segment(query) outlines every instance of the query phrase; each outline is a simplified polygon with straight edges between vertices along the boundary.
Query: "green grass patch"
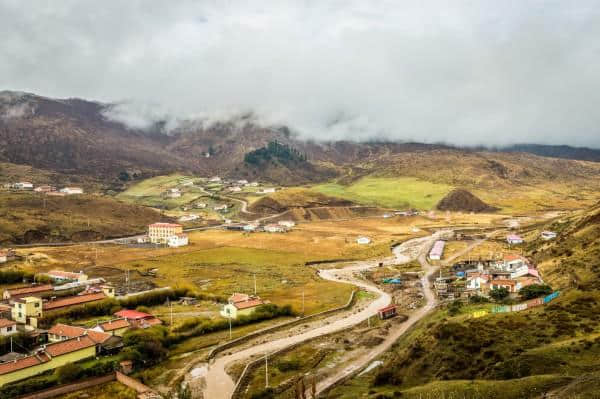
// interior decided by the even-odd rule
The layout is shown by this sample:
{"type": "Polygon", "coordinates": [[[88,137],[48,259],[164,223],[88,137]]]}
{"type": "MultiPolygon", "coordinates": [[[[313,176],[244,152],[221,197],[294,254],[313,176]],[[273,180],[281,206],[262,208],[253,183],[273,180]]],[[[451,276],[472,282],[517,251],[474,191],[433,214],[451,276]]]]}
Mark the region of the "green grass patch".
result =
{"type": "Polygon", "coordinates": [[[413,207],[419,209],[432,209],[453,187],[446,184],[429,182],[412,177],[388,178],[365,177],[349,185],[342,185],[334,182],[322,184],[313,187],[312,189],[326,195],[346,199],[360,204],[386,207],[391,208],[402,208],[413,207]]]}

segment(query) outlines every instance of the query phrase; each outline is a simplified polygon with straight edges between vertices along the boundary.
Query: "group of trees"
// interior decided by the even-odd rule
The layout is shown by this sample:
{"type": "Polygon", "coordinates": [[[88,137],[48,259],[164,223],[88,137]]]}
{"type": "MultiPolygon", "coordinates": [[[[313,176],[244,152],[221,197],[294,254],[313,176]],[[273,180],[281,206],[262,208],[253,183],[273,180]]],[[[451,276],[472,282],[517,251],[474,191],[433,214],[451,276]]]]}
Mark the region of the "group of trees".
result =
{"type": "MultiPolygon", "coordinates": [[[[524,287],[519,291],[519,295],[522,300],[528,300],[546,296],[552,293],[553,289],[549,285],[541,284],[533,284],[528,286],[524,287]]],[[[504,287],[491,289],[489,295],[495,302],[500,302],[504,300],[509,297],[510,293],[508,289],[504,287]]]]}
{"type": "Polygon", "coordinates": [[[301,153],[296,149],[288,145],[280,143],[277,141],[273,141],[268,143],[266,147],[262,147],[258,149],[245,154],[244,161],[249,164],[254,165],[258,165],[272,160],[276,160],[282,163],[287,164],[297,162],[305,162],[307,159],[306,154],[301,153]]]}

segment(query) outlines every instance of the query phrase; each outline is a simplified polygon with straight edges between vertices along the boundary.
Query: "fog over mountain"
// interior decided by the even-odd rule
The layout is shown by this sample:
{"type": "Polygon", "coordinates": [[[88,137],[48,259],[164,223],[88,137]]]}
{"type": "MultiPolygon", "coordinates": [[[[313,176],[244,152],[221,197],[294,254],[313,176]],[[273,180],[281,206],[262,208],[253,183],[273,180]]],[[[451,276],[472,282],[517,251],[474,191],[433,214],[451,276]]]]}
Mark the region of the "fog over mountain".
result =
{"type": "MultiPolygon", "coordinates": [[[[262,124],[285,124],[307,139],[379,139],[427,142],[445,142],[457,145],[507,145],[517,143],[565,144],[600,148],[600,75],[600,3],[596,1],[384,1],[183,1],[171,2],[63,0],[59,2],[0,0],[0,89],[27,91],[53,97],[76,97],[118,103],[107,116],[140,128],[159,120],[168,120],[167,127],[174,128],[182,121],[198,119],[209,122],[251,112],[262,124]]],[[[19,117],[24,110],[8,110],[3,117],[19,117]]]]}

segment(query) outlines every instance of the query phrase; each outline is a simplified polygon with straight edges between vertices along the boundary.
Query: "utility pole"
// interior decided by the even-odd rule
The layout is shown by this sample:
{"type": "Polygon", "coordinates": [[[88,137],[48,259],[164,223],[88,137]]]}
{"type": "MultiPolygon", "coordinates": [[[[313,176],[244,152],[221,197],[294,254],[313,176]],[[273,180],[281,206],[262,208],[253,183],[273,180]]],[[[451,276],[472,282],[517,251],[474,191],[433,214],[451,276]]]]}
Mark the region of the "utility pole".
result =
{"type": "Polygon", "coordinates": [[[371,326],[371,323],[370,322],[371,316],[369,316],[367,320],[368,320],[368,328],[372,327],[371,326]]]}
{"type": "Polygon", "coordinates": [[[11,334],[10,339],[10,351],[12,354],[13,350],[13,338],[11,334]]]}
{"type": "Polygon", "coordinates": [[[230,314],[228,318],[229,322],[229,338],[231,341],[232,337],[232,327],[231,316],[230,314]]]}
{"type": "Polygon", "coordinates": [[[303,287],[302,296],[302,314],[304,317],[305,313],[305,291],[303,287]]]}
{"type": "Polygon", "coordinates": [[[172,302],[171,302],[168,297],[167,300],[169,301],[170,315],[170,328],[172,331],[173,327],[173,315],[172,302]]]}
{"type": "Polygon", "coordinates": [[[254,273],[254,294],[256,297],[257,293],[257,288],[256,273],[254,273]]]}
{"type": "Polygon", "coordinates": [[[265,388],[268,388],[269,384],[268,379],[268,353],[266,353],[265,356],[265,388]]]}

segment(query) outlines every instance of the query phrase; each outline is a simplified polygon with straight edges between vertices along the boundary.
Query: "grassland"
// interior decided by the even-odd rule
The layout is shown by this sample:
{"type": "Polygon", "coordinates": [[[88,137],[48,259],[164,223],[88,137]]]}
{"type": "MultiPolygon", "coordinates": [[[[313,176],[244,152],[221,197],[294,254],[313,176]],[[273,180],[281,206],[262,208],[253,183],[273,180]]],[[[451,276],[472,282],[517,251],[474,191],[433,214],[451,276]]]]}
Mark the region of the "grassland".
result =
{"type": "Polygon", "coordinates": [[[122,203],[109,197],[102,197],[94,195],[83,195],[60,197],[49,197],[34,193],[18,193],[0,192],[0,241],[21,243],[36,242],[97,239],[134,234],[144,231],[147,224],[160,220],[160,215],[152,209],[122,203]]]}
{"type": "Polygon", "coordinates": [[[341,198],[365,205],[380,206],[390,208],[415,208],[425,210],[433,209],[442,197],[451,190],[452,186],[441,183],[434,183],[416,178],[409,177],[387,178],[365,177],[349,185],[344,185],[334,182],[313,186],[314,190],[329,196],[341,198]]]}
{"type": "Polygon", "coordinates": [[[110,383],[104,384],[68,394],[62,395],[55,398],[58,399],[87,399],[91,398],[100,399],[133,399],[137,398],[137,392],[117,382],[112,382],[110,383]]]}
{"type": "Polygon", "coordinates": [[[181,187],[181,182],[193,180],[193,177],[176,174],[173,175],[159,176],[144,180],[131,186],[125,191],[117,195],[116,198],[125,202],[140,205],[170,209],[176,208],[180,206],[194,201],[205,194],[201,189],[191,186],[181,187]],[[162,194],[168,189],[179,187],[182,192],[182,196],[178,198],[163,198],[162,194]]]}

